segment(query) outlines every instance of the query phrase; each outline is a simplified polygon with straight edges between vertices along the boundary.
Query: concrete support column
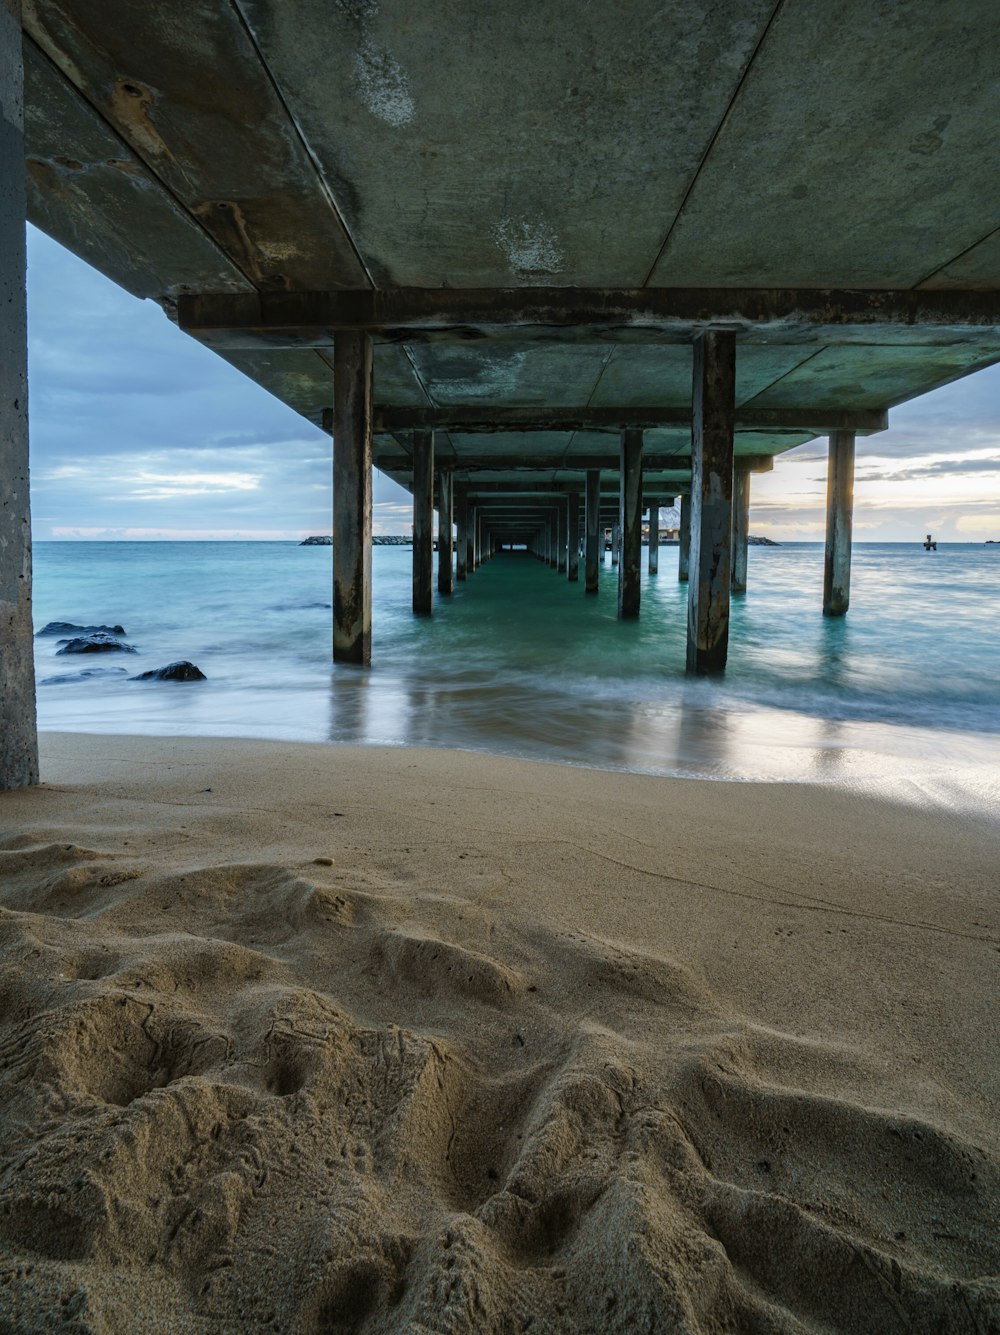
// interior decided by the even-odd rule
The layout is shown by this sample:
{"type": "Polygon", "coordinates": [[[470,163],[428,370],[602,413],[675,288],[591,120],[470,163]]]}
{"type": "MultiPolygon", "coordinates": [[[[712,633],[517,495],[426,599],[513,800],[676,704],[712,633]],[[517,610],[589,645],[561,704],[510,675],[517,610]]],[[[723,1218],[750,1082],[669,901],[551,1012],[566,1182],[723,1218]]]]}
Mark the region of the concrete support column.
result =
{"type": "Polygon", "coordinates": [[[440,472],[438,490],[438,590],[440,594],[449,595],[454,591],[453,536],[453,476],[450,470],[440,472]]]}
{"type": "Polygon", "coordinates": [[[747,586],[750,475],[744,468],[734,473],[733,508],[732,563],[731,589],[733,593],[745,593],[747,586]]]}
{"type": "Polygon", "coordinates": [[[687,670],[698,674],[721,673],[725,668],[728,650],[732,540],[733,470],[733,442],[735,407],[735,332],[710,330],[697,336],[694,342],[692,446],[692,493],[687,670]]]}
{"type": "Polygon", "coordinates": [[[333,660],[369,666],[371,659],[372,458],[373,370],[371,338],[363,331],[350,330],[336,334],[334,354],[333,537],[334,600],[333,660]]]}
{"type": "Polygon", "coordinates": [[[570,492],[567,499],[568,529],[567,578],[569,582],[578,582],[579,576],[579,521],[580,497],[578,492],[570,492]]]}
{"type": "Polygon", "coordinates": [[[691,498],[689,494],[682,494],[680,498],[679,554],[678,569],[678,578],[681,583],[689,580],[690,555],[691,517],[691,498]]]}
{"type": "Polygon", "coordinates": [[[843,616],[849,608],[852,536],[855,436],[853,432],[842,431],[833,433],[829,440],[825,561],[824,570],[823,615],[828,616],[843,616]]]}
{"type": "Polygon", "coordinates": [[[467,574],[467,562],[468,540],[467,534],[468,522],[468,506],[464,495],[455,496],[453,492],[456,523],[455,576],[457,581],[465,581],[467,574]]]}
{"type": "Polygon", "coordinates": [[[600,471],[592,468],[586,474],[585,519],[586,532],[585,541],[585,592],[597,594],[599,581],[599,565],[603,555],[601,551],[600,489],[600,471]]]}
{"type": "Polygon", "coordinates": [[[480,544],[481,528],[481,514],[477,507],[473,512],[470,535],[471,539],[472,555],[469,567],[471,571],[477,571],[481,563],[481,548],[480,544]]]}
{"type": "Polygon", "coordinates": [[[25,272],[25,167],[23,121],[23,78],[20,0],[0,0],[0,490],[4,499],[0,509],[0,790],[35,784],[39,781],[31,604],[31,531],[30,527],[25,272]]]}
{"type": "Polygon", "coordinates": [[[557,506],[556,518],[557,572],[565,575],[567,566],[568,522],[567,507],[561,502],[557,506]]]}
{"type": "Polygon", "coordinates": [[[650,575],[658,573],[659,537],[659,521],[660,499],[653,499],[648,502],[648,570],[650,575]]]}
{"type": "Polygon", "coordinates": [[[611,557],[611,563],[612,567],[618,567],[620,559],[621,533],[620,523],[616,522],[612,524],[611,557]]]}
{"type": "Polygon", "coordinates": [[[622,431],[620,451],[620,481],[619,526],[621,541],[618,590],[618,617],[625,619],[638,617],[640,608],[642,510],[642,468],[643,432],[641,428],[628,428],[622,431]]]}
{"type": "Polygon", "coordinates": [[[434,442],[433,431],[416,429],[413,434],[413,539],[412,562],[412,609],[415,615],[430,615],[432,611],[433,579],[433,504],[434,442]]]}

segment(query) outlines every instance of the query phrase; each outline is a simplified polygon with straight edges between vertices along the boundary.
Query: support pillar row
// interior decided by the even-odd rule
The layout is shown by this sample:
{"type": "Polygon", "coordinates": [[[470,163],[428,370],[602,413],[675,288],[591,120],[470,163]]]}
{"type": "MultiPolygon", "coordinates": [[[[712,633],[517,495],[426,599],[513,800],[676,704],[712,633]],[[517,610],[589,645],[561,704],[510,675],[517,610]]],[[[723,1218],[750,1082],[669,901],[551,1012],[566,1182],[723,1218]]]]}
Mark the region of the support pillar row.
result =
{"type": "Polygon", "coordinates": [[[834,432],[829,439],[829,451],[823,605],[823,615],[828,616],[843,616],[849,608],[851,561],[855,443],[854,432],[834,432]]]}
{"type": "Polygon", "coordinates": [[[579,518],[580,498],[578,492],[570,492],[567,501],[568,531],[567,566],[567,576],[568,582],[578,582],[579,576],[579,518]]]}
{"type": "Polygon", "coordinates": [[[681,494],[680,501],[679,552],[678,567],[678,581],[683,582],[689,581],[690,557],[691,513],[691,498],[689,494],[681,494]]]}
{"type": "Polygon", "coordinates": [[[0,790],[35,784],[39,781],[31,607],[32,580],[29,478],[26,309],[25,286],[25,162],[23,120],[23,78],[20,0],[0,0],[0,492],[4,498],[0,510],[0,790]]]}
{"type": "Polygon", "coordinates": [[[733,593],[746,593],[747,584],[750,474],[744,469],[735,471],[734,480],[733,504],[732,571],[731,589],[733,593]]]}
{"type": "Polygon", "coordinates": [[[371,660],[372,471],[373,363],[371,338],[364,331],[350,330],[336,334],[334,352],[333,536],[334,604],[333,660],[367,666],[371,660]]]}
{"type": "Polygon", "coordinates": [[[692,438],[692,498],[687,668],[691,673],[712,674],[724,671],[728,652],[732,544],[733,448],[735,409],[735,332],[710,329],[696,337],[694,347],[692,438]]]}
{"type": "Polygon", "coordinates": [[[454,589],[452,496],[453,474],[449,470],[440,472],[438,490],[438,592],[443,595],[451,595],[454,589]]]}
{"type": "Polygon", "coordinates": [[[413,434],[413,500],[412,609],[415,615],[431,615],[433,600],[433,502],[434,442],[433,431],[416,429],[413,434]]]}
{"type": "Polygon", "coordinates": [[[659,518],[660,502],[658,498],[648,501],[648,571],[650,575],[658,573],[659,539],[659,518]]]}
{"type": "Polygon", "coordinates": [[[642,510],[642,468],[643,434],[641,428],[626,428],[622,433],[620,452],[620,482],[619,525],[621,536],[618,594],[618,614],[621,619],[638,618],[640,607],[642,510]]]}
{"type": "Polygon", "coordinates": [[[600,470],[592,469],[586,473],[585,515],[585,590],[587,594],[598,593],[600,548],[600,470]]]}
{"type": "Polygon", "coordinates": [[[468,526],[468,505],[464,495],[460,494],[456,496],[453,491],[456,525],[455,574],[456,581],[465,581],[467,576],[468,544],[467,530],[468,526]]]}

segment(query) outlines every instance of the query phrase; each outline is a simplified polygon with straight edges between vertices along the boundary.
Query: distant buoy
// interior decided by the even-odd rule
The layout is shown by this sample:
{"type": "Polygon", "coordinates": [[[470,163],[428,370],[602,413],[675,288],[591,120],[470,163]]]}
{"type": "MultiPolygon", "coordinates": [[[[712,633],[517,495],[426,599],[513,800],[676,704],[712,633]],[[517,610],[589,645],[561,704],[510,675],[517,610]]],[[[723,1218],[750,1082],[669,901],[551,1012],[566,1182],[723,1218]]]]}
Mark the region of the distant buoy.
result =
{"type": "Polygon", "coordinates": [[[937,542],[933,539],[931,534],[927,534],[923,546],[924,550],[929,551],[937,551],[937,542]]]}

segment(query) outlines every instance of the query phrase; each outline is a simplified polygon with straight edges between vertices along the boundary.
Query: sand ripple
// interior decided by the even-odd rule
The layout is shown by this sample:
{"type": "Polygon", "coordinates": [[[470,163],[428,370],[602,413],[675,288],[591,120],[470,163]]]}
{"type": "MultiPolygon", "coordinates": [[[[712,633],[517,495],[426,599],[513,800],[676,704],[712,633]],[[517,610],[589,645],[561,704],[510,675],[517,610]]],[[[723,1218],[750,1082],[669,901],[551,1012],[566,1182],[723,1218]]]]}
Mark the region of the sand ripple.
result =
{"type": "Polygon", "coordinates": [[[0,1081],[4,1111],[0,1164],[0,1327],[14,1331],[537,1332],[994,1332],[1000,1329],[1000,1167],[991,1149],[908,1111],[839,1097],[829,1072],[864,1063],[858,1055],[759,1028],[720,1005],[704,982],[678,962],[574,931],[497,932],[485,911],[465,901],[315,865],[228,864],[163,871],[69,843],[14,841],[0,852],[0,1081]]]}

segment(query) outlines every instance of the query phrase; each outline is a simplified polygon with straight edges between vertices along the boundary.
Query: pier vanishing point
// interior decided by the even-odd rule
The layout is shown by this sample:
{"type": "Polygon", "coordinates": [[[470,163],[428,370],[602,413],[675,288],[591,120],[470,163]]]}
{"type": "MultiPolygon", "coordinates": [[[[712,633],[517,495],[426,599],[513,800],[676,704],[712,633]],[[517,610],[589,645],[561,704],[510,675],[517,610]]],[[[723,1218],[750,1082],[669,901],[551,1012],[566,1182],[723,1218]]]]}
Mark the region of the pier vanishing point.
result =
{"type": "Polygon", "coordinates": [[[30,583],[24,233],[26,217],[132,293],[156,301],[181,328],[333,436],[334,659],[364,665],[371,659],[371,468],[378,467],[414,495],[414,612],[432,609],[432,508],[439,510],[439,590],[446,595],[501,546],[525,545],[567,577],[567,597],[597,592],[598,539],[608,521],[620,527],[618,614],[638,616],[642,513],[649,509],[653,561],[659,506],[682,500],[681,576],[689,576],[688,669],[701,674],[724,669],[731,593],[744,589],[750,476],[818,434],[830,437],[824,614],[843,616],[848,603],[855,440],[885,428],[890,407],[1000,359],[1000,219],[990,185],[998,169],[1000,9],[995,0],[861,5],[852,0],[635,0],[619,5],[517,0],[502,5],[392,0],[0,0],[0,658],[2,669],[1,787],[37,781],[30,583]]]}

